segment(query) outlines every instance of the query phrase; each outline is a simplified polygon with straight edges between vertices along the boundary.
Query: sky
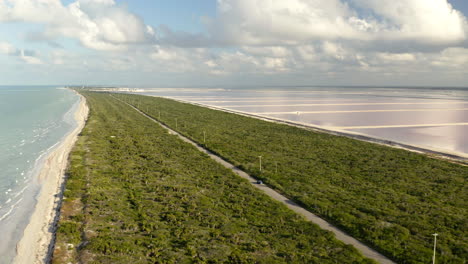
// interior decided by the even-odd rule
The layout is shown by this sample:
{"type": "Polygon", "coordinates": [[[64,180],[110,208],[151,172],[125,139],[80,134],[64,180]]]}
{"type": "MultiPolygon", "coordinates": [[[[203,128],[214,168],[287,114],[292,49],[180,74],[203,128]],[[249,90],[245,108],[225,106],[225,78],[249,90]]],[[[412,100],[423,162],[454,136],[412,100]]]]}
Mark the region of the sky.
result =
{"type": "Polygon", "coordinates": [[[157,87],[268,86],[322,85],[411,86],[468,86],[468,0],[219,0],[33,0],[0,0],[0,85],[107,85],[157,87]]]}

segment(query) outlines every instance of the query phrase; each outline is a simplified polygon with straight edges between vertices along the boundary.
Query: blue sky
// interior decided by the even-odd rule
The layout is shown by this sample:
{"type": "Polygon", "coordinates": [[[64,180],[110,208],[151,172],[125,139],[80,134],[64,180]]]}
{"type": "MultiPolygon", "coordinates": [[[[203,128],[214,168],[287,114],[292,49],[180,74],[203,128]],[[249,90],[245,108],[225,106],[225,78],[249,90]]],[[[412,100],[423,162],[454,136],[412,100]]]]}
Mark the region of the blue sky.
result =
{"type": "Polygon", "coordinates": [[[467,13],[468,15],[468,2],[464,0],[450,0],[449,3],[453,5],[453,7],[462,12],[466,15],[467,13]]]}
{"type": "Polygon", "coordinates": [[[468,0],[396,0],[383,2],[379,0],[272,0],[173,0],[169,1],[123,0],[0,0],[0,84],[80,84],[150,86],[297,85],[405,85],[438,86],[468,86],[468,0]]]}
{"type": "Polygon", "coordinates": [[[151,1],[151,5],[148,0],[134,0],[132,1],[119,1],[128,6],[129,10],[143,17],[146,23],[155,26],[163,24],[168,25],[175,30],[180,30],[190,32],[203,32],[203,26],[201,17],[208,16],[213,17],[216,13],[216,0],[199,0],[195,1],[181,0],[173,0],[169,1],[165,0],[161,0],[151,1]]]}

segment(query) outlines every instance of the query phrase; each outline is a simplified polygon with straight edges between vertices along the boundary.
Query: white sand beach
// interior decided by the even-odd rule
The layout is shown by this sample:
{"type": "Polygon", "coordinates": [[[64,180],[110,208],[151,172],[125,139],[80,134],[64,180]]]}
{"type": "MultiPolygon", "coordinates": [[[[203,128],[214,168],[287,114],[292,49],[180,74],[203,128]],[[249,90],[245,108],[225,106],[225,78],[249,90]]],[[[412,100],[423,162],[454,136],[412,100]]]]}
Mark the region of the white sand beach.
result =
{"type": "Polygon", "coordinates": [[[16,248],[17,254],[13,262],[20,264],[45,263],[48,257],[49,249],[53,236],[53,226],[59,210],[60,194],[65,175],[64,175],[68,162],[68,156],[76,140],[78,135],[84,127],[89,111],[85,98],[80,95],[81,100],[74,116],[78,125],[60,144],[47,158],[38,176],[38,182],[42,185],[41,190],[37,198],[37,204],[28,224],[21,239],[16,248]]]}

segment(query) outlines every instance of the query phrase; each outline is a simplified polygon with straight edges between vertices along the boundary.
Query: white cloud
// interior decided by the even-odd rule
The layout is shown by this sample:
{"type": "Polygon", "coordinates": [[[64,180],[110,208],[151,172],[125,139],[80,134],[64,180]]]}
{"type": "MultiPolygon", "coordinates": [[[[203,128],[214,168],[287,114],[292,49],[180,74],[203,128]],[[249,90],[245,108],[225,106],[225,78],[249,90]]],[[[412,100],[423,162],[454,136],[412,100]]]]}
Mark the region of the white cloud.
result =
{"type": "Polygon", "coordinates": [[[16,53],[17,51],[17,49],[9,43],[7,42],[0,42],[0,53],[8,55],[12,55],[16,53]]]}
{"type": "Polygon", "coordinates": [[[266,74],[289,71],[293,62],[292,58],[286,55],[293,55],[291,50],[284,48],[279,49],[276,47],[272,47],[263,51],[254,47],[245,47],[243,51],[239,50],[235,51],[215,51],[204,48],[187,49],[174,47],[155,46],[149,57],[153,60],[158,70],[169,72],[193,72],[216,75],[237,74],[251,73],[254,72],[266,74]]]}
{"type": "Polygon", "coordinates": [[[289,71],[288,63],[287,59],[283,58],[264,58],[263,61],[263,67],[274,72],[282,72],[289,71]]]}
{"type": "Polygon", "coordinates": [[[127,71],[219,77],[244,75],[267,76],[272,79],[302,74],[304,80],[316,81],[310,77],[334,80],[350,78],[365,80],[372,77],[377,81],[386,76],[405,76],[404,80],[409,80],[409,74],[415,73],[432,77],[436,71],[441,75],[460,74],[468,67],[468,24],[463,14],[455,10],[444,0],[327,0],[218,0],[217,16],[206,20],[206,31],[200,33],[174,32],[167,26],[158,26],[157,33],[139,17],[112,0],[77,0],[66,6],[59,0],[0,0],[0,21],[20,21],[43,25],[40,32],[33,32],[36,41],[56,41],[61,44],[61,37],[76,39],[85,47],[91,49],[78,53],[67,48],[39,53],[17,48],[6,42],[0,42],[0,53],[8,55],[29,64],[46,64],[57,69],[71,69],[84,72],[92,72],[104,68],[110,71],[123,72],[127,71]]]}
{"type": "Polygon", "coordinates": [[[414,54],[408,53],[379,53],[378,52],[377,57],[385,61],[400,62],[408,62],[413,61],[417,58],[416,57],[414,54]]]}
{"type": "Polygon", "coordinates": [[[44,64],[41,60],[37,55],[35,51],[20,49],[17,48],[7,42],[0,42],[0,53],[14,57],[19,58],[23,61],[29,64],[44,64]]]}
{"type": "Polygon", "coordinates": [[[159,60],[165,61],[178,60],[179,58],[179,52],[175,49],[162,48],[161,46],[155,46],[154,49],[155,49],[154,52],[150,55],[154,60],[161,61],[159,60]]]}
{"type": "Polygon", "coordinates": [[[176,47],[167,47],[163,46],[155,45],[149,55],[149,58],[151,58],[156,67],[159,71],[168,72],[193,72],[198,70],[202,71],[204,67],[203,62],[209,58],[209,51],[203,48],[193,49],[187,49],[176,47]]]}
{"type": "Polygon", "coordinates": [[[287,47],[277,46],[264,47],[254,46],[245,46],[241,49],[247,53],[257,56],[280,58],[284,57],[291,56],[291,52],[290,51],[287,47]]]}
{"type": "Polygon", "coordinates": [[[75,21],[80,25],[73,30],[69,31],[69,28],[58,25],[54,25],[51,29],[57,31],[66,36],[71,37],[76,33],[78,33],[79,38],[83,45],[90,48],[101,50],[107,50],[124,49],[128,44],[149,43],[154,35],[154,30],[150,27],[144,24],[142,20],[138,17],[121,8],[116,7],[114,1],[85,1],[81,0],[71,4],[68,8],[75,21]]]}
{"type": "Polygon", "coordinates": [[[24,50],[21,50],[19,57],[25,62],[29,64],[37,64],[35,65],[43,64],[42,60],[39,58],[35,56],[33,56],[26,54],[24,50]]]}
{"type": "Polygon", "coordinates": [[[384,38],[410,40],[418,42],[451,43],[456,43],[466,39],[465,32],[466,20],[462,13],[456,10],[445,0],[394,0],[390,1],[372,0],[354,0],[361,5],[361,7],[370,9],[377,14],[382,22],[380,34],[385,34],[384,38]]]}
{"type": "Polygon", "coordinates": [[[62,4],[60,0],[0,0],[0,21],[23,21],[39,23],[43,23],[57,21],[66,21],[67,18],[66,9],[62,4]]]}
{"type": "Polygon", "coordinates": [[[318,52],[316,48],[312,45],[301,45],[303,46],[298,46],[296,47],[296,51],[299,57],[306,61],[310,62],[316,60],[318,56],[318,52]]]}
{"type": "Polygon", "coordinates": [[[394,0],[390,1],[374,0],[346,0],[354,5],[347,4],[344,0],[290,0],[286,1],[276,0],[218,0],[218,12],[217,17],[207,22],[214,42],[223,44],[275,46],[282,45],[304,45],[316,41],[346,41],[370,43],[392,41],[394,46],[408,47],[408,41],[416,45],[457,45],[467,40],[467,32],[468,24],[463,14],[455,9],[445,0],[394,0]]]}
{"type": "Polygon", "coordinates": [[[432,65],[439,67],[448,68],[455,68],[460,70],[461,71],[467,72],[468,64],[468,49],[464,48],[448,48],[441,52],[439,56],[435,59],[432,61],[432,65]]]}
{"type": "Polygon", "coordinates": [[[46,26],[45,31],[41,33],[44,39],[53,39],[62,36],[78,39],[83,46],[93,49],[100,50],[122,50],[133,44],[151,43],[154,42],[155,34],[154,29],[146,24],[137,16],[131,13],[127,10],[119,6],[113,0],[78,0],[67,6],[63,5],[60,0],[0,0],[0,21],[20,21],[44,24],[46,26]]]}
{"type": "MultiPolygon", "coordinates": [[[[413,49],[420,45],[457,45],[464,41],[468,44],[468,23],[462,13],[456,10],[445,0],[394,0],[390,1],[372,0],[287,0],[217,0],[217,17],[210,19],[206,19],[207,31],[205,35],[172,32],[169,28],[160,28],[163,33],[162,43],[184,47],[192,45],[204,47],[230,45],[279,47],[285,45],[303,46],[318,41],[347,42],[346,45],[367,45],[392,52],[396,49],[413,49]]],[[[0,0],[0,21],[23,21],[43,24],[46,26],[41,38],[36,32],[36,39],[52,39],[62,36],[78,39],[83,46],[98,50],[124,50],[136,43],[153,45],[156,41],[155,29],[145,24],[143,20],[112,0],[77,0],[65,7],[60,0],[0,0]]]]}
{"type": "Polygon", "coordinates": [[[218,17],[209,23],[213,35],[221,41],[239,44],[256,45],[274,45],[279,43],[286,44],[295,44],[313,39],[359,38],[365,36],[359,27],[354,27],[348,20],[354,17],[354,12],[338,0],[330,0],[326,1],[314,0],[305,1],[301,0],[276,1],[266,0],[218,0],[218,17]]]}
{"type": "Polygon", "coordinates": [[[322,47],[323,53],[338,60],[344,60],[348,55],[348,54],[347,50],[342,47],[342,45],[335,43],[327,41],[323,43],[322,47]]]}

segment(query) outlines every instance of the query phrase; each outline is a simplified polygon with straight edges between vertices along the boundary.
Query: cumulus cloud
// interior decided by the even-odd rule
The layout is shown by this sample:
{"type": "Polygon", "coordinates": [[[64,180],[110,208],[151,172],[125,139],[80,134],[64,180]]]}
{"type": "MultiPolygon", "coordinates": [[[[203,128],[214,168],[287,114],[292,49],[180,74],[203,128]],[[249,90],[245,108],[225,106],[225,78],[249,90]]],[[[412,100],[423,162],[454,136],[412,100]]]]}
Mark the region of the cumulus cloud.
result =
{"type": "Polygon", "coordinates": [[[357,20],[353,11],[349,7],[338,0],[321,1],[317,0],[311,0],[307,1],[299,0],[278,1],[264,0],[218,0],[218,15],[213,21],[207,21],[214,38],[228,43],[253,45],[295,44],[313,39],[325,39],[365,37],[361,28],[353,26],[349,19],[357,20]]]}
{"type": "Polygon", "coordinates": [[[0,21],[16,21],[40,23],[45,25],[45,31],[34,34],[35,39],[44,39],[51,40],[55,38],[63,36],[78,39],[82,45],[88,48],[99,50],[125,50],[129,45],[151,43],[155,41],[155,33],[153,28],[145,24],[141,18],[131,13],[123,7],[119,6],[112,0],[79,0],[74,2],[67,6],[63,5],[60,0],[0,0],[0,21]]]}
{"type": "Polygon", "coordinates": [[[51,27],[47,33],[52,35],[57,34],[72,37],[77,35],[84,46],[99,50],[112,50],[125,49],[127,45],[147,43],[151,42],[154,35],[154,30],[149,26],[145,25],[140,18],[124,9],[116,6],[112,0],[101,1],[80,0],[70,5],[68,9],[74,20],[75,25],[71,27],[63,26],[59,24],[51,27]]]}
{"type": "Polygon", "coordinates": [[[341,45],[336,43],[330,42],[326,41],[328,42],[324,42],[322,46],[322,50],[324,53],[325,54],[338,60],[343,60],[347,57],[348,53],[348,51],[341,45]]]}
{"type": "Polygon", "coordinates": [[[25,62],[29,64],[37,64],[35,65],[43,64],[42,60],[34,55],[34,53],[28,53],[27,51],[23,50],[21,50],[19,57],[25,62]]]}
{"type": "Polygon", "coordinates": [[[149,56],[158,67],[159,65],[159,70],[167,72],[190,72],[199,70],[202,71],[203,66],[203,62],[207,60],[211,56],[209,50],[205,48],[200,48],[186,49],[178,47],[169,46],[165,46],[155,45],[150,52],[149,56]]]}
{"type": "Polygon", "coordinates": [[[0,0],[0,22],[26,22],[44,25],[38,31],[27,34],[26,40],[45,41],[53,48],[60,47],[62,37],[76,39],[85,47],[91,49],[86,60],[81,58],[82,54],[72,54],[66,49],[56,49],[48,56],[16,48],[5,42],[0,42],[0,52],[31,64],[46,63],[55,67],[68,68],[72,63],[84,68],[98,68],[107,66],[108,70],[123,71],[130,70],[150,72],[206,74],[220,76],[250,74],[267,75],[272,77],[298,74],[335,78],[343,74],[351,77],[369,74],[388,76],[402,75],[417,71],[428,73],[449,71],[461,73],[468,63],[468,25],[466,17],[454,8],[445,0],[327,0],[217,0],[217,15],[203,18],[206,27],[203,32],[194,33],[174,31],[168,26],[160,25],[156,29],[146,24],[141,18],[113,0],[76,0],[66,6],[59,0],[0,0]]]}
{"type": "Polygon", "coordinates": [[[462,13],[456,10],[445,0],[434,0],[430,1],[424,0],[394,0],[390,1],[370,0],[354,0],[361,8],[368,9],[375,13],[381,22],[377,24],[380,29],[378,32],[382,38],[393,40],[410,40],[418,42],[441,43],[458,43],[466,39],[465,31],[466,25],[466,19],[462,13]]]}
{"type": "Polygon", "coordinates": [[[256,50],[253,48],[247,48],[243,51],[238,50],[234,52],[228,51],[216,51],[205,48],[198,48],[188,49],[177,47],[171,47],[156,45],[153,49],[149,56],[155,64],[159,66],[159,70],[170,72],[196,72],[216,75],[220,75],[250,73],[257,73],[268,74],[280,72],[288,72],[291,68],[292,59],[288,57],[291,51],[283,48],[273,47],[263,50],[256,50]]]}
{"type": "Polygon", "coordinates": [[[32,50],[18,49],[9,43],[7,42],[0,42],[0,53],[14,57],[16,57],[29,64],[43,64],[42,60],[37,56],[37,52],[36,52],[32,50]]]}
{"type": "Polygon", "coordinates": [[[56,13],[57,9],[63,6],[59,0],[48,0],[36,1],[20,0],[16,1],[10,0],[0,0],[0,21],[4,22],[17,21],[24,21],[24,18],[29,17],[27,21],[36,22],[41,22],[45,20],[50,20],[59,15],[63,13],[61,12],[56,13]]]}
{"type": "Polygon", "coordinates": [[[379,53],[378,52],[377,57],[385,61],[400,62],[410,62],[415,60],[416,58],[417,57],[413,54],[409,53],[379,53]]]}
{"type": "Polygon", "coordinates": [[[45,31],[29,33],[30,39],[43,40],[53,43],[53,39],[62,36],[78,39],[84,47],[99,50],[124,50],[135,44],[143,44],[152,45],[156,43],[184,47],[263,46],[307,45],[316,42],[344,42],[348,45],[360,46],[362,48],[401,53],[409,50],[428,49],[427,46],[437,46],[440,50],[449,45],[468,45],[468,23],[464,15],[455,9],[445,0],[395,0],[391,1],[369,0],[287,0],[217,0],[217,15],[212,18],[204,18],[207,30],[202,33],[173,32],[168,26],[158,26],[158,38],[154,28],[145,24],[143,20],[112,0],[77,0],[66,6],[59,0],[0,0],[0,21],[22,21],[45,24],[45,31]]]}
{"type": "Polygon", "coordinates": [[[251,54],[257,56],[280,58],[288,56],[291,56],[291,51],[287,47],[277,46],[264,47],[252,46],[246,46],[242,47],[242,50],[249,54],[251,54]]]}
{"type": "Polygon", "coordinates": [[[460,70],[466,72],[466,68],[468,67],[468,49],[464,48],[449,48],[441,52],[440,56],[439,56],[433,60],[431,64],[440,68],[455,68],[460,70]]]}
{"type": "Polygon", "coordinates": [[[286,1],[256,0],[218,0],[218,7],[217,16],[212,19],[206,19],[212,42],[216,42],[222,45],[258,45],[262,46],[283,45],[301,45],[316,41],[348,41],[348,45],[364,45],[368,44],[390,46],[389,41],[393,46],[407,47],[413,45],[458,45],[467,39],[468,22],[462,13],[456,10],[445,0],[394,0],[390,1],[372,0],[290,0],[286,1]]]}

